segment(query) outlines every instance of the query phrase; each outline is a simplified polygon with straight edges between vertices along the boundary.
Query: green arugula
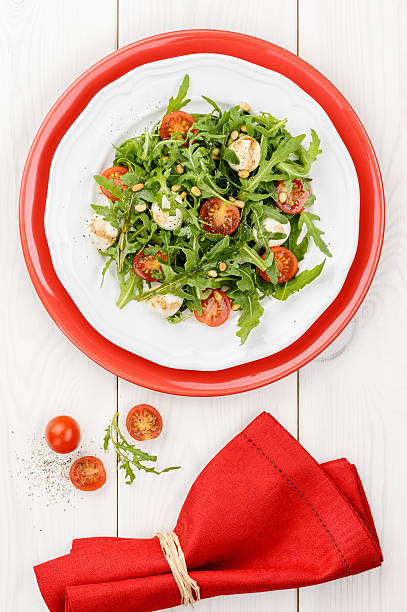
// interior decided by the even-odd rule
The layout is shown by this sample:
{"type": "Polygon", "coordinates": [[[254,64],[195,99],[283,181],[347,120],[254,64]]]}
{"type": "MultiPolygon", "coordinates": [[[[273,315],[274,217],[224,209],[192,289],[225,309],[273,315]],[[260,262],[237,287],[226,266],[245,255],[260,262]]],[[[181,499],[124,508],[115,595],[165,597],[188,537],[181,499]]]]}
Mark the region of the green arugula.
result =
{"type": "Polygon", "coordinates": [[[190,102],[190,99],[185,99],[189,88],[189,75],[185,75],[180,87],[177,95],[175,98],[171,97],[165,113],[166,114],[179,110],[190,102]]]}
{"type": "Polygon", "coordinates": [[[157,456],[151,455],[137,448],[125,439],[119,427],[118,422],[119,413],[116,413],[105,431],[104,444],[104,450],[107,450],[110,442],[112,443],[117,455],[119,469],[125,470],[125,484],[132,484],[136,477],[133,469],[141,470],[147,472],[153,473],[157,475],[174,470],[180,469],[180,466],[169,467],[161,470],[157,470],[153,467],[144,465],[145,462],[157,462],[157,456]]]}
{"type": "Polygon", "coordinates": [[[325,264],[325,259],[323,262],[310,270],[305,270],[294,277],[284,284],[277,285],[272,296],[279,300],[284,301],[292,294],[299,291],[319,276],[325,264]]]}
{"type": "MultiPolygon", "coordinates": [[[[122,308],[132,301],[143,302],[157,295],[172,293],[183,299],[182,307],[168,321],[175,324],[188,319],[194,310],[200,312],[206,290],[227,288],[227,293],[239,312],[237,336],[243,344],[252,329],[258,325],[263,312],[261,300],[270,296],[282,300],[305,286],[321,273],[323,265],[300,273],[284,285],[277,284],[278,274],[277,264],[269,247],[269,239],[284,239],[282,232],[267,233],[262,221],[267,217],[284,224],[290,221],[291,231],[284,244],[301,261],[305,258],[312,241],[327,257],[331,254],[318,226],[319,217],[307,209],[316,201],[310,187],[310,167],[321,152],[319,138],[313,129],[308,147],[303,144],[305,135],[292,135],[287,129],[287,120],[276,118],[265,112],[254,114],[242,110],[237,106],[224,110],[215,101],[203,96],[210,109],[206,112],[193,114],[194,122],[184,139],[161,140],[160,135],[161,122],[116,146],[113,164],[127,168],[128,172],[120,177],[125,189],[103,176],[95,176],[96,183],[115,197],[104,205],[93,204],[92,209],[119,230],[118,241],[100,254],[105,257],[102,279],[111,265],[115,264],[119,284],[118,307],[122,308]],[[209,198],[217,198],[229,205],[235,200],[240,200],[240,225],[230,237],[204,231],[200,212],[203,202],[209,198]],[[245,132],[260,143],[260,164],[248,178],[241,178],[228,164],[238,163],[239,157],[227,146],[233,130],[245,132]],[[303,180],[304,190],[310,191],[305,210],[298,215],[286,215],[276,206],[278,181],[284,181],[289,191],[295,178],[303,180]],[[163,271],[153,275],[160,284],[147,287],[133,269],[133,257],[144,249],[146,255],[158,256],[163,271]],[[182,213],[184,224],[174,232],[158,228],[152,216],[151,203],[162,204],[164,196],[170,203],[169,215],[174,215],[177,207],[182,213]],[[266,274],[270,282],[260,277],[259,270],[266,274]]],[[[185,75],[177,94],[169,100],[166,113],[178,111],[188,103],[189,76],[185,75]]]]}
{"type": "Polygon", "coordinates": [[[318,215],[308,212],[300,212],[300,216],[298,224],[298,228],[300,232],[304,224],[305,224],[307,232],[307,236],[313,239],[314,243],[321,251],[323,253],[329,257],[333,256],[332,255],[329,250],[327,245],[322,237],[323,231],[317,228],[314,221],[318,221],[321,219],[318,215]]]}

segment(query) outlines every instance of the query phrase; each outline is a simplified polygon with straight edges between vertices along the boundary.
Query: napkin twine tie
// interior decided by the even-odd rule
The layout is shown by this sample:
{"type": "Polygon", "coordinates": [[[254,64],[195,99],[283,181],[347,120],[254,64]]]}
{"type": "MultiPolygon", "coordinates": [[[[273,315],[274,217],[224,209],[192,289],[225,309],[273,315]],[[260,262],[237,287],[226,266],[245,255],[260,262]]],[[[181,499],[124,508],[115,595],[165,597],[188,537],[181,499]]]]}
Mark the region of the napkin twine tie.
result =
{"type": "Polygon", "coordinates": [[[179,539],[176,533],[172,531],[164,533],[156,533],[154,537],[158,537],[162,551],[168,563],[180,592],[182,605],[186,606],[191,605],[193,608],[195,602],[200,600],[200,589],[196,581],[189,576],[187,568],[184,554],[181,547],[179,539]]]}

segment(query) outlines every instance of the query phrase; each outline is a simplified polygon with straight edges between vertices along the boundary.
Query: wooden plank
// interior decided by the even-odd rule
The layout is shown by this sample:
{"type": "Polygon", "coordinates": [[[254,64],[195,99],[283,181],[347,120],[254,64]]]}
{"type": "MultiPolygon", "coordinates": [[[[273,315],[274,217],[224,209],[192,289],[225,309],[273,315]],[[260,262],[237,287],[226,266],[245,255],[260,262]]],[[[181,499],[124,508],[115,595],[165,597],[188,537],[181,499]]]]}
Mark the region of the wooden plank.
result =
{"type": "Polygon", "coordinates": [[[135,2],[131,0],[119,0],[119,45],[123,46],[141,38],[168,31],[197,28],[206,28],[241,32],[259,37],[284,47],[295,53],[297,42],[297,0],[287,0],[283,3],[276,0],[256,0],[251,6],[244,0],[200,0],[192,4],[189,0],[179,0],[173,3],[166,0],[156,0],[148,2],[135,2]]]}
{"type": "Polygon", "coordinates": [[[0,523],[4,526],[0,554],[0,610],[17,612],[43,610],[45,606],[37,588],[32,568],[34,564],[68,551],[73,537],[116,533],[116,475],[114,454],[105,459],[110,484],[96,494],[79,494],[58,479],[53,487],[51,475],[47,486],[44,479],[52,472],[66,474],[68,465],[54,465],[44,472],[44,455],[40,441],[46,422],[56,414],[67,413],[76,417],[82,425],[82,454],[101,453],[103,430],[116,405],[116,379],[86,358],[63,336],[46,313],[35,293],[25,268],[18,235],[17,211],[19,184],[24,162],[34,135],[50,106],[75,77],[90,65],[115,48],[116,26],[116,3],[109,0],[93,0],[89,2],[38,1],[8,2],[2,4],[2,32],[0,47],[2,62],[1,165],[3,172],[3,203],[0,246],[3,264],[1,271],[0,332],[2,340],[0,359],[1,416],[0,443],[0,523]]]}
{"type": "Polygon", "coordinates": [[[405,261],[405,232],[407,217],[404,196],[407,186],[404,158],[403,137],[407,130],[405,77],[407,65],[407,43],[402,29],[407,20],[407,7],[404,1],[350,0],[328,3],[323,0],[300,0],[300,56],[310,62],[336,84],[355,108],[373,141],[381,166],[387,194],[387,224],[384,248],[377,275],[363,305],[349,328],[321,357],[302,370],[300,376],[300,440],[320,460],[344,456],[357,465],[364,483],[382,542],[385,562],[382,569],[334,583],[300,591],[300,612],[330,611],[369,612],[403,610],[407,601],[405,536],[402,532],[407,495],[405,487],[406,465],[404,453],[407,416],[404,405],[407,392],[405,345],[406,335],[405,315],[407,300],[405,261]]]}
{"type": "MultiPolygon", "coordinates": [[[[190,486],[200,471],[217,451],[262,410],[268,410],[275,416],[295,435],[296,431],[297,397],[296,374],[285,380],[260,390],[231,397],[202,399],[174,397],[142,389],[119,380],[119,406],[123,417],[130,407],[138,403],[148,403],[157,406],[164,418],[165,430],[161,437],[144,446],[159,457],[160,466],[182,464],[182,470],[159,476],[140,474],[132,487],[125,486],[119,474],[119,535],[125,536],[149,537],[158,530],[167,530],[173,527],[181,505],[190,486]]],[[[272,0],[257,0],[253,10],[249,10],[246,2],[239,0],[218,2],[214,0],[201,0],[192,4],[188,0],[135,3],[130,0],[120,0],[119,29],[119,46],[156,33],[189,28],[212,28],[238,31],[262,37],[296,52],[296,0],[283,3],[272,0]]],[[[203,611],[242,612],[246,611],[267,612],[272,607],[282,612],[294,612],[297,608],[296,590],[286,592],[218,598],[201,602],[199,607],[203,611]]]]}

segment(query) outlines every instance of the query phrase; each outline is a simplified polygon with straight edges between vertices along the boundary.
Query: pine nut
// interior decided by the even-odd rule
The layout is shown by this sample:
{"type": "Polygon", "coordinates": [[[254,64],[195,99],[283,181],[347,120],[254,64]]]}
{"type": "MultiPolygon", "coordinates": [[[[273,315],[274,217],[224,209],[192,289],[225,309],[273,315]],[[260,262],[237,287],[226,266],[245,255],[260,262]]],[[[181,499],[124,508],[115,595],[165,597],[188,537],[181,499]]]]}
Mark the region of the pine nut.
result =
{"type": "Polygon", "coordinates": [[[184,172],[184,166],[183,168],[182,164],[177,164],[175,169],[178,174],[183,174],[184,172]]]}
{"type": "Polygon", "coordinates": [[[181,184],[176,184],[172,186],[171,189],[172,192],[176,192],[180,190],[181,188],[181,184]]]}
{"type": "Polygon", "coordinates": [[[188,192],[184,191],[180,194],[181,199],[185,199],[187,195],[187,193],[188,192]]]}
{"type": "Polygon", "coordinates": [[[226,270],[227,266],[228,265],[224,262],[220,262],[219,265],[219,270],[222,272],[226,270]]]}
{"type": "Polygon", "coordinates": [[[287,201],[287,192],[284,191],[280,192],[280,193],[278,198],[281,203],[283,203],[287,201]]]}
{"type": "Polygon", "coordinates": [[[243,100],[240,104],[240,109],[248,113],[250,112],[250,107],[248,103],[244,101],[243,100]]]}
{"type": "Polygon", "coordinates": [[[213,149],[213,155],[216,156],[220,156],[220,152],[221,152],[220,148],[217,148],[217,147],[213,149]]]}
{"type": "Polygon", "coordinates": [[[140,213],[145,211],[147,209],[147,205],[145,204],[138,204],[134,206],[135,210],[135,211],[140,213]]]}
{"type": "Polygon", "coordinates": [[[235,304],[232,305],[232,310],[235,311],[239,310],[241,308],[240,304],[235,303],[235,304]]]}
{"type": "Polygon", "coordinates": [[[201,191],[200,190],[197,186],[193,186],[191,189],[191,193],[196,196],[199,197],[201,195],[201,191]]]}
{"type": "Polygon", "coordinates": [[[240,128],[240,131],[246,133],[247,131],[247,127],[244,125],[243,124],[240,128]]]}
{"type": "Polygon", "coordinates": [[[218,275],[217,271],[215,270],[210,270],[207,272],[207,276],[212,278],[216,278],[218,275]]]}
{"type": "Polygon", "coordinates": [[[241,170],[238,172],[238,176],[243,179],[245,179],[249,177],[250,173],[248,170],[241,170]]]}
{"type": "Polygon", "coordinates": [[[143,189],[144,188],[144,184],[143,183],[139,183],[132,186],[132,190],[133,192],[137,192],[143,189]]]}
{"type": "Polygon", "coordinates": [[[164,155],[161,157],[162,161],[167,162],[169,161],[169,156],[164,155]]]}
{"type": "Polygon", "coordinates": [[[239,135],[239,133],[237,130],[233,130],[230,134],[227,143],[228,148],[234,141],[238,139],[239,135]]]}
{"type": "Polygon", "coordinates": [[[216,301],[220,302],[222,300],[222,296],[220,292],[218,291],[214,291],[214,296],[216,300],[216,301]]]}
{"type": "Polygon", "coordinates": [[[230,196],[228,198],[229,201],[234,203],[235,201],[236,203],[236,199],[234,197],[230,196]]]}
{"type": "Polygon", "coordinates": [[[238,207],[239,208],[243,208],[245,206],[245,202],[241,200],[235,200],[234,205],[238,207]]]}

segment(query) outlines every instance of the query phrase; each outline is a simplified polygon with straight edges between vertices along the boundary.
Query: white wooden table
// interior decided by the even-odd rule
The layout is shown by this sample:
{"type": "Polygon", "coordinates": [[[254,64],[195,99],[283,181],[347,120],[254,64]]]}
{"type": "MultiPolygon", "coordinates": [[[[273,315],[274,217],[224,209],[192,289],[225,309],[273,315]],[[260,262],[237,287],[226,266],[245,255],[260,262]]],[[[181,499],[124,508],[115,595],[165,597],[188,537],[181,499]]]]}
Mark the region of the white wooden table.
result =
{"type": "Polygon", "coordinates": [[[407,2],[397,0],[175,0],[0,0],[2,23],[0,42],[2,104],[1,121],[2,203],[0,229],[1,266],[0,437],[0,612],[45,611],[32,571],[32,565],[68,551],[73,537],[108,535],[148,537],[156,531],[171,529],[189,486],[212,455],[262,409],[270,410],[320,461],[345,456],[357,465],[369,496],[386,560],[382,569],[326,585],[294,591],[230,597],[200,602],[199,611],[402,612],[407,602],[407,546],[405,525],[406,485],[407,372],[406,343],[407,280],[406,265],[407,220],[405,143],[407,136],[407,2]],[[321,356],[298,373],[260,390],[227,398],[196,399],[166,396],[118,380],[82,355],[54,325],[37,298],[25,268],[18,237],[17,206],[20,176],[32,140],[48,108],[78,74],[115,48],[158,32],[199,27],[226,29],[252,34],[286,47],[317,67],[343,92],[361,118],[373,142],[381,164],[387,197],[387,229],[383,254],[376,277],[363,306],[341,337],[321,356]],[[163,462],[180,462],[184,469],[155,478],[141,473],[132,487],[124,486],[122,473],[117,477],[113,452],[103,458],[108,471],[109,483],[98,494],[74,498],[73,504],[55,503],[35,494],[25,472],[34,435],[40,437],[47,421],[56,414],[67,413],[77,417],[83,428],[83,452],[101,453],[103,431],[114,412],[141,402],[152,403],[162,412],[167,430],[151,447],[163,462]]]}

